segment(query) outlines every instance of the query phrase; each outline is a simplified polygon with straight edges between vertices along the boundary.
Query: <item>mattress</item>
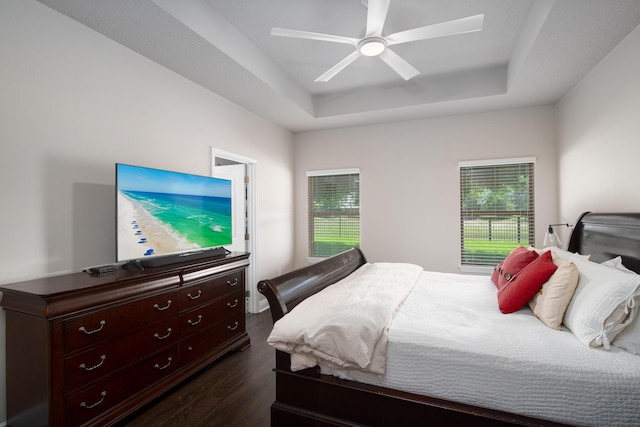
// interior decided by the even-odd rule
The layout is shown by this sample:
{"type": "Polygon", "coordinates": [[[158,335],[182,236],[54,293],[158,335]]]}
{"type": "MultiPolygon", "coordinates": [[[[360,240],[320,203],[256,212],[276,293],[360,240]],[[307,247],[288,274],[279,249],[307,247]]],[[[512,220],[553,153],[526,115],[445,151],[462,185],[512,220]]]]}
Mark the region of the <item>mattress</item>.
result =
{"type": "Polygon", "coordinates": [[[357,381],[468,404],[569,424],[595,426],[637,426],[640,422],[640,357],[615,348],[609,351],[590,348],[580,342],[569,330],[552,330],[537,319],[527,307],[508,315],[500,313],[497,305],[496,288],[488,277],[429,272],[423,272],[414,289],[401,306],[389,329],[386,370],[384,376],[359,371],[335,370],[322,367],[322,372],[357,381]]]}

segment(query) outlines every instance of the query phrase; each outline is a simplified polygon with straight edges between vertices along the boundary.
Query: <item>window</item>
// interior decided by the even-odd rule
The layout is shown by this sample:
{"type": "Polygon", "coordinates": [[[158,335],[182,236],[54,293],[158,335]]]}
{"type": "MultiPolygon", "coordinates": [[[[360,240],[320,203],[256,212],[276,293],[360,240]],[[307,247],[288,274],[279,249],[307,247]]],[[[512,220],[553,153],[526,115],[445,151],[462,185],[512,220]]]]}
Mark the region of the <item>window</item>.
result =
{"type": "Polygon", "coordinates": [[[493,266],[497,264],[519,245],[534,245],[534,170],[535,158],[523,158],[478,162],[460,162],[460,206],[461,260],[462,266],[478,265],[493,266]]]}
{"type": "Polygon", "coordinates": [[[359,169],[315,171],[307,172],[308,182],[308,207],[309,239],[308,244],[310,257],[328,257],[358,246],[360,242],[360,209],[359,186],[360,180],[359,169]]]}

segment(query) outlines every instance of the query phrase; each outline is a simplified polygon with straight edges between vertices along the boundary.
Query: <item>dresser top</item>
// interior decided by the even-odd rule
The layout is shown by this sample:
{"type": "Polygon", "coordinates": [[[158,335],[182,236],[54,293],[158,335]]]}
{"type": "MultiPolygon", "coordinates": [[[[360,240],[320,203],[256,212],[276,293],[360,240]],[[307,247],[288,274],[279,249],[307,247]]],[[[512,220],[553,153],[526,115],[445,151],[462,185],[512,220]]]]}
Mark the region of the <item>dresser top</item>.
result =
{"type": "Polygon", "coordinates": [[[249,263],[249,253],[232,252],[226,256],[172,264],[165,266],[141,269],[131,266],[125,267],[121,266],[114,271],[100,274],[91,274],[80,272],[0,285],[2,296],[0,303],[4,308],[46,317],[67,312],[81,305],[78,301],[82,299],[92,303],[130,297],[138,294],[164,290],[168,288],[181,286],[186,280],[194,280],[201,276],[209,276],[236,268],[245,268],[249,263]]]}

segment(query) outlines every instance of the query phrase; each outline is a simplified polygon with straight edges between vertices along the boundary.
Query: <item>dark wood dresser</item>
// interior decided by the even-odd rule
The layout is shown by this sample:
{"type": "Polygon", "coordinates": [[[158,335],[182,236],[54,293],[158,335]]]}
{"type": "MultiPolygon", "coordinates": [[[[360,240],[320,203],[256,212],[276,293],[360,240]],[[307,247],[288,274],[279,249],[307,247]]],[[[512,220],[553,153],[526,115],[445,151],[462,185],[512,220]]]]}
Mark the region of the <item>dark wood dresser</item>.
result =
{"type": "Polygon", "coordinates": [[[34,280],[0,286],[3,296],[1,302],[6,314],[6,335],[7,409],[9,426],[68,426],[113,424],[231,350],[243,350],[251,344],[245,328],[245,270],[249,263],[249,253],[232,253],[223,258],[207,259],[141,270],[131,267],[100,275],[78,273],[34,280]]]}

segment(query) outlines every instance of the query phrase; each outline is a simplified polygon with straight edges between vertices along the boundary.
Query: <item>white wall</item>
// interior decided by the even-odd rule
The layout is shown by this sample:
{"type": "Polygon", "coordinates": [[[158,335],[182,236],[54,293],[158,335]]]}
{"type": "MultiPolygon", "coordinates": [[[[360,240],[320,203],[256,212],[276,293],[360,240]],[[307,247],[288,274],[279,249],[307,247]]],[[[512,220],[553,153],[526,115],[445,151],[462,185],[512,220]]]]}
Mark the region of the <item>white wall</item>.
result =
{"type": "Polygon", "coordinates": [[[554,107],[536,107],[384,124],[299,134],[295,136],[295,175],[296,223],[296,265],[304,265],[307,252],[306,181],[305,172],[309,170],[359,167],[361,172],[361,246],[369,261],[402,261],[416,263],[429,270],[459,272],[460,253],[459,230],[459,161],[530,156],[537,157],[535,173],[536,223],[536,241],[541,244],[547,223],[555,221],[557,211],[554,107]]]}
{"type": "Polygon", "coordinates": [[[638,192],[640,148],[640,27],[637,27],[557,105],[559,154],[559,210],[562,221],[574,221],[583,211],[602,212],[640,212],[640,196],[638,192]]]}
{"type": "MultiPolygon", "coordinates": [[[[3,0],[0,4],[0,192],[2,199],[0,215],[0,284],[81,269],[88,266],[113,262],[115,253],[114,197],[114,163],[120,162],[207,175],[211,172],[210,146],[257,159],[258,222],[259,254],[258,278],[271,277],[293,265],[293,151],[291,134],[56,12],[32,0],[3,0]]],[[[2,316],[0,324],[0,422],[6,419],[4,367],[4,320],[2,316]]]]}

